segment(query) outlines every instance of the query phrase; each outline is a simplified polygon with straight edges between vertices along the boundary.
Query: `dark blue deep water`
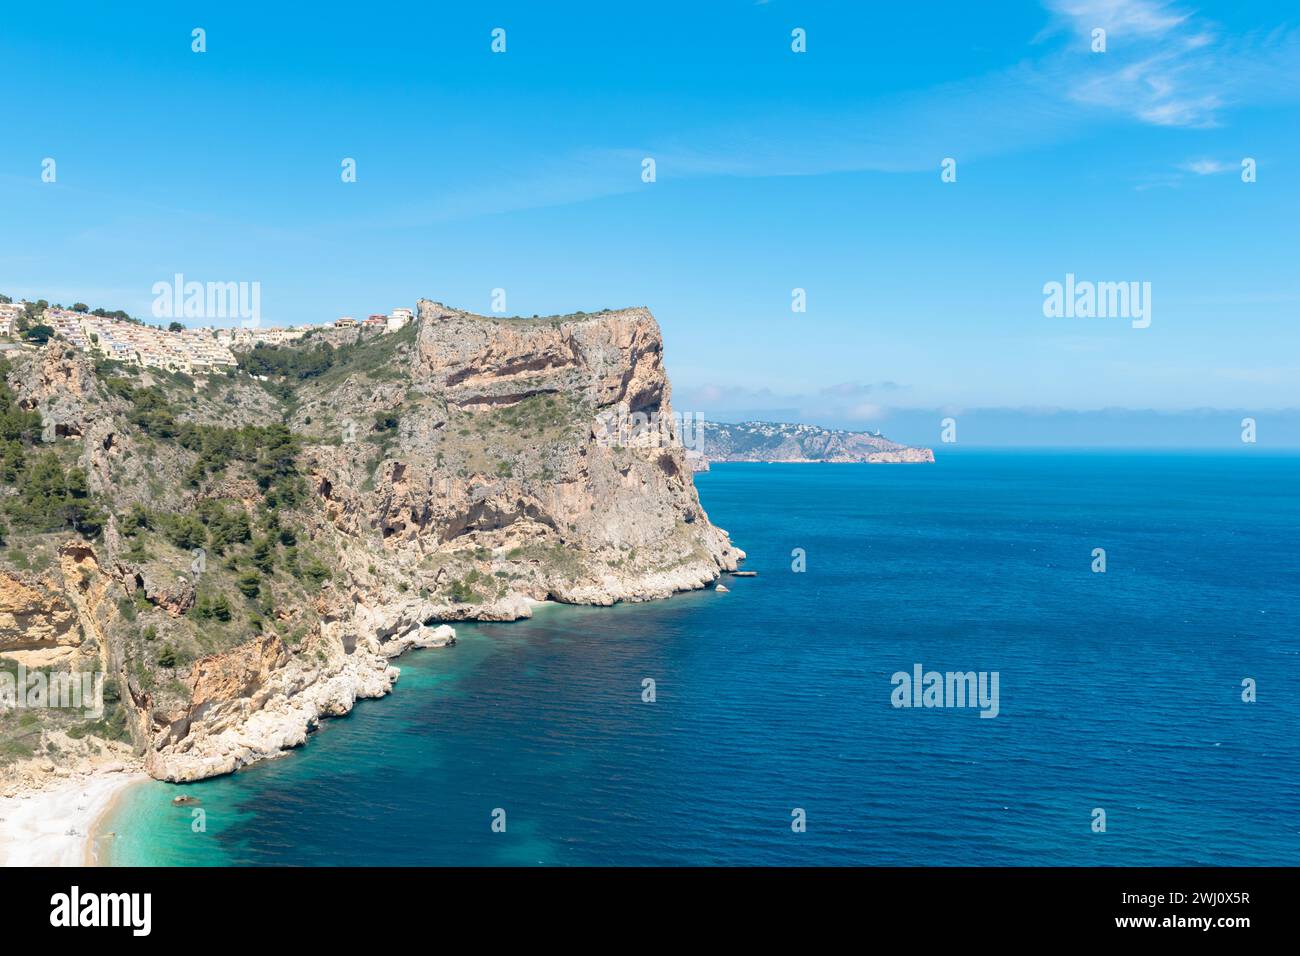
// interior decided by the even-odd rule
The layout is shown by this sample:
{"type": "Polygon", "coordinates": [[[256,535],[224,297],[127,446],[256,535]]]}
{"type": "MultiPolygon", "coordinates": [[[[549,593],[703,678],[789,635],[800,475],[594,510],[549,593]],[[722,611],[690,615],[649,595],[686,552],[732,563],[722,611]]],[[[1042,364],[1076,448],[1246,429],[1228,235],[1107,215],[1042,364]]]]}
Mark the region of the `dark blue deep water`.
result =
{"type": "Polygon", "coordinates": [[[731,593],[700,592],[650,604],[607,608],[542,607],[530,622],[458,626],[458,646],[406,655],[396,693],[329,722],[299,752],[185,789],[152,782],[128,791],[105,827],[100,857],[135,864],[1245,864],[1300,864],[1300,552],[1300,457],[1243,453],[1237,455],[953,452],[932,466],[722,465],[697,480],[705,509],[749,554],[757,579],[726,579],[731,593]],[[927,669],[999,672],[1000,714],[987,720],[974,709],[894,709],[890,676],[919,663],[927,669]],[[201,798],[208,831],[192,833],[190,809],[169,804],[179,791],[201,798]],[[792,808],[806,811],[807,832],[791,832],[792,808]],[[1258,702],[1242,702],[1242,680],[1257,681],[1258,702]],[[1090,571],[1096,547],[1107,552],[1107,573],[1090,571]],[[506,810],[506,833],[491,832],[493,809],[506,810]],[[657,701],[641,702],[642,679],[656,681],[657,701]],[[1091,832],[1094,807],[1106,812],[1106,833],[1091,832]],[[806,572],[790,570],[794,548],[806,551],[806,572]]]}

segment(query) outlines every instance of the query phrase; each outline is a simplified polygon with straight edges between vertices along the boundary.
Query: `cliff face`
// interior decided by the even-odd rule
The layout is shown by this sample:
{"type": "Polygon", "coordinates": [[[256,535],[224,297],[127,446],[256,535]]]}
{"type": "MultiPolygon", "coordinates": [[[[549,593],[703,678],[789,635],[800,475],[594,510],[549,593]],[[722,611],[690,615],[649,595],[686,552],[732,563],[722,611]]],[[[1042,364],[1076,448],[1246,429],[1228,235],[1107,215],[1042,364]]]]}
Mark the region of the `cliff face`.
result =
{"type": "Polygon", "coordinates": [[[0,573],[0,654],[22,651],[57,651],[76,647],[82,642],[77,630],[77,613],[62,591],[62,583],[44,580],[27,581],[12,572],[0,573]]]}
{"type": "Polygon", "coordinates": [[[399,386],[308,394],[296,415],[295,427],[310,430],[308,422],[332,421],[344,440],[311,448],[308,459],[329,520],[340,532],[371,541],[367,563],[379,555],[388,570],[365,578],[376,587],[402,579],[431,593],[431,617],[512,619],[527,614],[527,599],[601,604],[654,598],[705,585],[744,557],[704,515],[674,429],[660,332],[649,311],[641,309],[554,320],[492,320],[421,301],[418,328],[399,386]],[[668,424],[653,433],[620,436],[608,424],[629,419],[635,412],[668,424]]]}
{"type": "MultiPolygon", "coordinates": [[[[240,373],[197,382],[176,375],[92,364],[61,342],[14,360],[5,379],[16,407],[40,413],[48,440],[27,455],[53,454],[68,470],[84,472],[89,498],[103,508],[102,530],[14,524],[8,557],[0,559],[0,655],[49,663],[76,652],[111,675],[119,730],[133,740],[153,776],[180,781],[218,774],[300,743],[321,716],[346,713],[358,697],[387,694],[399,673],[389,660],[410,646],[446,646],[455,634],[437,620],[525,618],[536,600],[597,604],[654,599],[706,585],[745,557],[701,509],[673,418],[659,326],[644,308],[537,320],[491,319],[421,300],[416,323],[397,334],[327,331],[291,347],[253,350],[240,373]],[[46,553],[44,577],[11,565],[16,542],[31,554],[46,553]],[[628,421],[655,421],[654,429],[621,427],[628,421]]],[[[22,491],[0,486],[11,512],[22,491]]]]}

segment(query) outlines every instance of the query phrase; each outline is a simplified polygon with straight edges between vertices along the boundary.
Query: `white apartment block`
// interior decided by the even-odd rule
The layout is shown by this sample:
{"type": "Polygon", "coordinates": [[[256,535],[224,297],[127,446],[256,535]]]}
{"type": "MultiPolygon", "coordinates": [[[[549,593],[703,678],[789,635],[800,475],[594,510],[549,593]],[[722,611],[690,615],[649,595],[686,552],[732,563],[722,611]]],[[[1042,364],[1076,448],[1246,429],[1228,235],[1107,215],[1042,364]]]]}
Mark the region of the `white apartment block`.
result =
{"type": "Polygon", "coordinates": [[[0,335],[12,335],[17,318],[24,312],[24,304],[15,303],[13,304],[0,304],[0,335]]]}
{"type": "Polygon", "coordinates": [[[177,332],[166,331],[140,324],[58,309],[46,309],[43,320],[72,345],[84,351],[92,351],[125,363],[192,374],[205,374],[238,365],[233,354],[215,338],[209,329],[187,329],[177,332]]]}
{"type": "MultiPolygon", "coordinates": [[[[47,308],[39,321],[53,329],[56,335],[82,351],[98,353],[108,358],[126,363],[199,375],[238,365],[231,349],[236,346],[281,345],[300,339],[319,327],[307,323],[292,327],[189,329],[173,332],[142,324],[57,308],[47,308]]],[[[398,331],[414,320],[414,311],[408,308],[396,308],[387,316],[374,315],[365,322],[368,326],[381,328],[384,333],[398,331]]],[[[16,321],[25,311],[25,303],[0,304],[0,335],[13,335],[16,321]]],[[[336,327],[356,327],[361,324],[351,317],[343,317],[332,323],[336,327]]]]}

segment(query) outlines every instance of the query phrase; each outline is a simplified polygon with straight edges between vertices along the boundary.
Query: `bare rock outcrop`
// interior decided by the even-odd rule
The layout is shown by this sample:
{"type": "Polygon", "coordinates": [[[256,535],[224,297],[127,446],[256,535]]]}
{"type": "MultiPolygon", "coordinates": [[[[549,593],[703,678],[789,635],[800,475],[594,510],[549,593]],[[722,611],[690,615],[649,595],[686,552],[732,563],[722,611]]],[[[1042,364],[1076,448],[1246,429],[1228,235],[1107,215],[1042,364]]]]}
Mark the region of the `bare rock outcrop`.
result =
{"type": "Polygon", "coordinates": [[[74,646],[80,643],[76,611],[57,585],[40,578],[28,579],[9,573],[0,573],[0,654],[18,650],[44,649],[59,646],[74,646]]]}

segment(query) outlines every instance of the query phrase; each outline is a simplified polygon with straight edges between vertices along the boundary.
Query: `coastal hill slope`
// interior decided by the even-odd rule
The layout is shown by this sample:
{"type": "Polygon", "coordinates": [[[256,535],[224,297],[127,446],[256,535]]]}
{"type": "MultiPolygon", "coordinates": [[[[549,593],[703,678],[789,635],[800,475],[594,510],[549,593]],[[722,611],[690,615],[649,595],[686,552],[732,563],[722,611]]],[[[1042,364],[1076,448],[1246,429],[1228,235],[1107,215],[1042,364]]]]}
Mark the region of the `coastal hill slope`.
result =
{"type": "Polygon", "coordinates": [[[703,425],[703,459],[712,462],[830,462],[909,463],[934,462],[932,449],[909,446],[891,441],[876,433],[822,428],[814,425],[751,421],[735,424],[706,421],[703,425]]]}
{"type": "Polygon", "coordinates": [[[357,698],[388,693],[399,673],[389,660],[411,646],[441,646],[452,639],[444,620],[525,618],[537,600],[597,604],[654,599],[705,586],[745,557],[702,510],[674,423],[660,329],[645,308],[525,320],[484,317],[422,299],[416,321],[397,332],[324,328],[293,344],[243,350],[237,370],[203,379],[90,358],[56,339],[42,349],[11,351],[0,369],[0,490],[5,546],[0,552],[0,667],[53,673],[101,671],[107,675],[103,715],[45,708],[0,717],[0,762],[56,764],[82,758],[108,740],[131,745],[154,777],[181,781],[223,773],[301,742],[321,716],[347,713],[357,698]],[[627,419],[657,421],[655,429],[623,429],[627,419]]]}

